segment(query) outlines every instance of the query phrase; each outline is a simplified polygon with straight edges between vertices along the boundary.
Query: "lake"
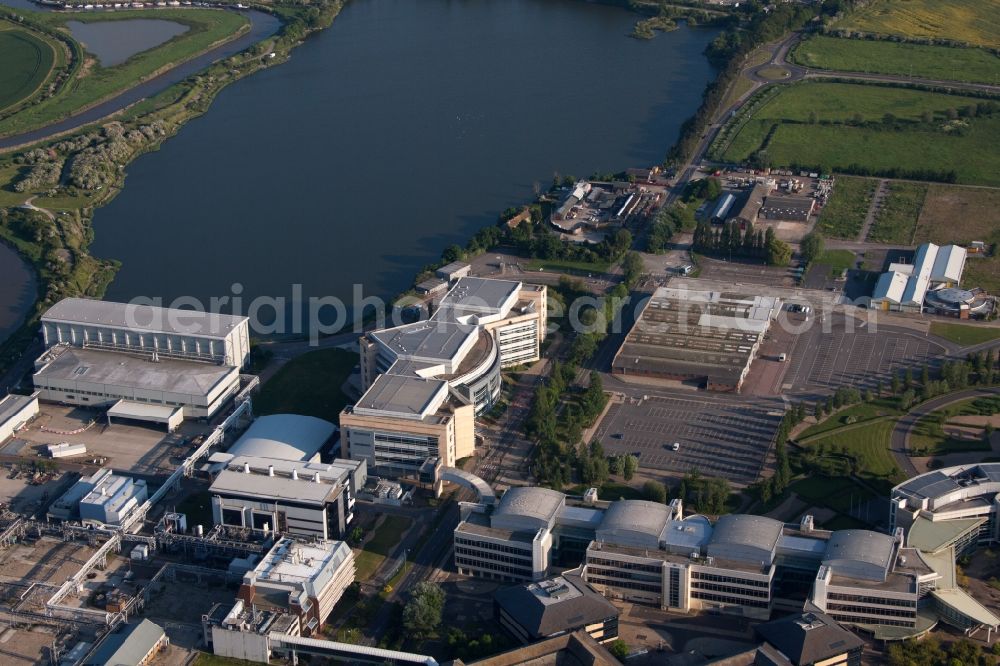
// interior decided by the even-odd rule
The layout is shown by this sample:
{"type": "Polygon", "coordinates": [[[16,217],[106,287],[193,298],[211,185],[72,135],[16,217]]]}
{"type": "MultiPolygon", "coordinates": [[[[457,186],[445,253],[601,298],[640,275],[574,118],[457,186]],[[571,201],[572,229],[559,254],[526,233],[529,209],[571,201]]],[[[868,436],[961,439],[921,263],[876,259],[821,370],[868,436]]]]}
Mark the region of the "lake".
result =
{"type": "Polygon", "coordinates": [[[4,342],[22,323],[34,305],[37,295],[37,284],[34,273],[26,262],[7,245],[0,243],[0,343],[4,342]]]}
{"type": "Polygon", "coordinates": [[[189,30],[188,26],[181,23],[158,19],[127,19],[90,22],[70,21],[66,24],[74,38],[83,44],[86,50],[97,58],[102,67],[112,67],[124,62],[133,55],[153,48],[189,30]]]}
{"type": "Polygon", "coordinates": [[[508,207],[531,200],[535,186],[547,187],[556,173],[581,175],[660,163],[684,120],[695,112],[705,85],[715,74],[702,52],[718,30],[683,28],[644,42],[627,37],[638,16],[622,9],[570,0],[510,0],[470,3],[445,0],[357,0],[348,4],[332,26],[293,51],[290,62],[243,79],[222,91],[207,114],[192,121],[160,149],[131,163],[123,192],[95,214],[95,255],[122,260],[124,266],[106,296],[114,301],[142,297],[207,299],[232,294],[236,282],[244,300],[260,295],[292,297],[294,285],[302,285],[302,295],[349,297],[356,282],[369,294],[388,296],[408,287],[416,271],[437,258],[449,243],[462,242],[508,207]]]}

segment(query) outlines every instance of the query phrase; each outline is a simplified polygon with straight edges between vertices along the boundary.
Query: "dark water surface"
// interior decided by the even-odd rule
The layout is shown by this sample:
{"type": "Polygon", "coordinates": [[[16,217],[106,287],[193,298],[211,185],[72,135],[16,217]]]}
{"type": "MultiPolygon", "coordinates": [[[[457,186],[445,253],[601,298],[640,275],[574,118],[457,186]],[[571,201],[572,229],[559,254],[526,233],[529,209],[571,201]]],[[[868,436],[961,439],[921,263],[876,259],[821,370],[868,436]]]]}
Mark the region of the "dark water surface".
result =
{"type": "Polygon", "coordinates": [[[348,299],[356,282],[369,294],[390,295],[408,286],[416,270],[438,257],[446,244],[463,241],[507,207],[531,199],[535,182],[547,187],[555,172],[580,175],[658,163],[676,138],[680,124],[696,110],[705,84],[715,74],[701,52],[717,31],[683,28],[644,42],[627,37],[637,16],[621,9],[569,0],[506,0],[491,2],[440,0],[352,0],[332,26],[293,51],[290,63],[260,72],[223,90],[207,114],[193,121],[159,150],[130,164],[123,194],[96,212],[94,254],[124,262],[107,298],[126,300],[138,296],[207,298],[230,295],[232,283],[241,283],[244,300],[260,295],[291,297],[294,283],[303,285],[304,296],[331,295],[348,299]]]}
{"type": "Polygon", "coordinates": [[[131,56],[157,46],[187,31],[189,27],[181,23],[159,19],[137,19],[99,21],[95,22],[67,21],[67,26],[75,39],[82,43],[87,51],[97,57],[101,66],[110,67],[123,63],[131,56]]]}
{"type": "Polygon", "coordinates": [[[31,309],[37,297],[37,284],[34,273],[26,262],[8,246],[0,243],[0,343],[4,342],[11,333],[19,327],[31,309]]]}

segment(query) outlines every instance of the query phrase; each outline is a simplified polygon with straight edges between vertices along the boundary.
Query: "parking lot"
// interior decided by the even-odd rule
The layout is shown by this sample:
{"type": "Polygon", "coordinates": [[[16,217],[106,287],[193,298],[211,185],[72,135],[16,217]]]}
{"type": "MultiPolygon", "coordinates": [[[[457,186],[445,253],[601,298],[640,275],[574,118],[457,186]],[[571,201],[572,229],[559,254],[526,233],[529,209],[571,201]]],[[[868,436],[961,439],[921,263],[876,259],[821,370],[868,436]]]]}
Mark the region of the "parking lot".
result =
{"type": "Polygon", "coordinates": [[[701,396],[689,398],[650,395],[641,399],[630,399],[612,405],[595,433],[608,454],[630,453],[638,456],[641,468],[660,470],[679,477],[695,469],[705,475],[723,477],[735,484],[744,485],[756,480],[782,415],[782,404],[776,400],[748,399],[713,399],[701,396]],[[673,442],[679,443],[679,451],[672,451],[673,442]]]}
{"type": "Polygon", "coordinates": [[[887,383],[893,374],[910,367],[918,374],[922,364],[947,351],[942,346],[911,330],[881,325],[874,330],[860,321],[852,331],[846,323],[846,318],[836,316],[824,332],[822,324],[798,335],[782,385],[783,389],[802,391],[852,386],[860,388],[874,388],[879,380],[887,383]]]}

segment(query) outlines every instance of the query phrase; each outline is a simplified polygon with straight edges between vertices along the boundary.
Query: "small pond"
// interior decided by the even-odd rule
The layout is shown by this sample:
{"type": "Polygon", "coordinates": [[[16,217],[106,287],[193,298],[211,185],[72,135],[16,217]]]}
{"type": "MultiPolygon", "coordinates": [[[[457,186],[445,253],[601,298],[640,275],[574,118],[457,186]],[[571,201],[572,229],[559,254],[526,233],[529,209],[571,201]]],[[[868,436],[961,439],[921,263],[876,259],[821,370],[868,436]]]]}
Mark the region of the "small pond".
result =
{"type": "Polygon", "coordinates": [[[70,21],[66,23],[73,37],[82,43],[88,52],[96,56],[102,67],[112,67],[122,63],[135,54],[151,49],[187,31],[189,27],[181,23],[159,19],[127,19],[90,22],[70,21]]]}

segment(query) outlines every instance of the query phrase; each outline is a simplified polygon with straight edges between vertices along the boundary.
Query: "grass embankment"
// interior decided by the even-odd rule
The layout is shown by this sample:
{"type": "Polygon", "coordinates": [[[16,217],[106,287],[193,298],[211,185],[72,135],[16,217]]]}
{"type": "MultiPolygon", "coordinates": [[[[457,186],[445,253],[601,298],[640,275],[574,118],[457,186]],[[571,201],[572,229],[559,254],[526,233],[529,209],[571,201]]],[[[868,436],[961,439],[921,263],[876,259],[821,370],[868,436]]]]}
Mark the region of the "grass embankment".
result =
{"type": "Polygon", "coordinates": [[[977,83],[996,84],[1000,78],[1000,57],[984,49],[841,38],[818,35],[801,42],[790,55],[791,61],[808,67],[846,72],[872,73],[977,83]]]}
{"type": "Polygon", "coordinates": [[[849,172],[866,169],[874,174],[899,170],[943,173],[953,171],[957,182],[985,185],[1000,185],[1000,152],[981,149],[1000,142],[1000,115],[959,118],[958,109],[976,106],[984,100],[971,97],[890,86],[808,81],[788,86],[759,106],[732,139],[721,156],[725,161],[742,163],[760,152],[774,165],[820,165],[824,168],[849,172]]]}
{"type": "Polygon", "coordinates": [[[973,346],[1000,338],[1000,328],[996,328],[940,322],[932,322],[930,328],[931,334],[964,346],[973,346]]]}
{"type": "Polygon", "coordinates": [[[993,245],[993,253],[986,257],[970,255],[963,272],[963,285],[970,287],[979,287],[993,294],[1000,292],[1000,256],[996,249],[1000,243],[1000,190],[993,190],[942,185],[930,185],[919,217],[915,239],[915,243],[932,242],[943,244],[954,242],[965,245],[976,239],[993,245]]]}
{"type": "Polygon", "coordinates": [[[902,479],[902,475],[897,467],[889,447],[891,434],[895,424],[895,419],[862,423],[859,427],[845,426],[830,431],[825,435],[801,444],[805,451],[817,457],[833,475],[846,475],[853,474],[878,488],[890,488],[902,479]]]}
{"type": "Polygon", "coordinates": [[[293,413],[317,417],[335,423],[339,422],[339,414],[350,400],[340,388],[349,377],[358,360],[356,353],[334,348],[309,352],[290,361],[262,386],[259,396],[254,401],[255,410],[260,414],[293,413]]]}
{"type": "Polygon", "coordinates": [[[0,69],[0,112],[27,100],[35,94],[51,75],[56,61],[56,47],[41,35],[25,29],[5,20],[0,20],[0,61],[3,65],[0,69]]]}
{"type": "Polygon", "coordinates": [[[895,401],[882,399],[871,402],[860,403],[839,411],[820,422],[811,426],[800,433],[797,438],[800,442],[851,424],[860,424],[873,419],[888,417],[897,417],[903,414],[895,405],[895,401]]]}
{"type": "Polygon", "coordinates": [[[817,526],[832,530],[855,528],[865,528],[870,529],[871,525],[852,517],[850,513],[876,497],[875,493],[848,477],[830,477],[817,475],[798,480],[789,486],[789,490],[811,506],[824,507],[834,511],[838,514],[830,519],[822,522],[817,526]]]}
{"type": "Polygon", "coordinates": [[[840,30],[847,30],[886,35],[892,35],[913,39],[943,39],[996,48],[1000,46],[1000,0],[875,0],[865,7],[849,13],[831,27],[840,30]]]}
{"type": "Polygon", "coordinates": [[[376,528],[374,536],[359,550],[355,549],[356,581],[367,581],[374,575],[385,560],[400,542],[403,534],[412,526],[412,520],[403,516],[386,515],[380,525],[376,528]]]}
{"type": "Polygon", "coordinates": [[[842,176],[838,176],[831,197],[819,216],[819,227],[824,236],[854,240],[860,233],[877,186],[877,181],[873,179],[842,176]]]}
{"type": "Polygon", "coordinates": [[[912,243],[928,186],[922,183],[910,183],[895,181],[888,184],[888,195],[883,202],[881,209],[876,214],[873,225],[866,240],[877,242],[908,245],[912,243]]]}
{"type": "Polygon", "coordinates": [[[909,436],[909,447],[911,455],[923,456],[972,451],[987,451],[991,448],[983,433],[983,426],[964,425],[965,430],[959,430],[959,424],[949,424],[952,418],[966,416],[979,416],[988,417],[1000,410],[1000,398],[971,398],[957,402],[935,411],[917,421],[909,436]],[[964,436],[954,436],[960,431],[964,436]]]}
{"type": "MultiPolygon", "coordinates": [[[[609,481],[598,488],[598,497],[603,500],[612,501],[622,499],[626,500],[645,499],[641,491],[626,484],[609,481]]],[[[568,488],[565,492],[571,495],[577,495],[582,496],[591,486],[584,484],[568,488]]]]}
{"type": "Polygon", "coordinates": [[[128,12],[87,14],[29,13],[32,20],[57,29],[64,29],[68,21],[90,22],[127,20],[136,18],[169,20],[187,25],[189,30],[154,48],[136,54],[120,65],[104,68],[89,54],[84,65],[59,93],[0,122],[0,135],[7,135],[30,130],[69,116],[127,89],[161,72],[196,56],[223,42],[233,39],[250,28],[248,19],[235,11],[200,9],[167,9],[145,10],[141,14],[128,12]]]}
{"type": "Polygon", "coordinates": [[[854,266],[856,262],[856,257],[854,252],[847,250],[825,250],[818,258],[814,260],[814,264],[824,265],[829,267],[829,272],[832,277],[836,277],[854,266]]]}
{"type": "MultiPolygon", "coordinates": [[[[730,87],[723,101],[719,106],[719,111],[728,109],[736,103],[741,97],[749,92],[755,86],[754,81],[742,74],[740,74],[730,87]]],[[[743,64],[744,68],[750,68],[762,65],[770,60],[771,54],[769,50],[762,48],[750,53],[746,58],[743,64]]]]}

